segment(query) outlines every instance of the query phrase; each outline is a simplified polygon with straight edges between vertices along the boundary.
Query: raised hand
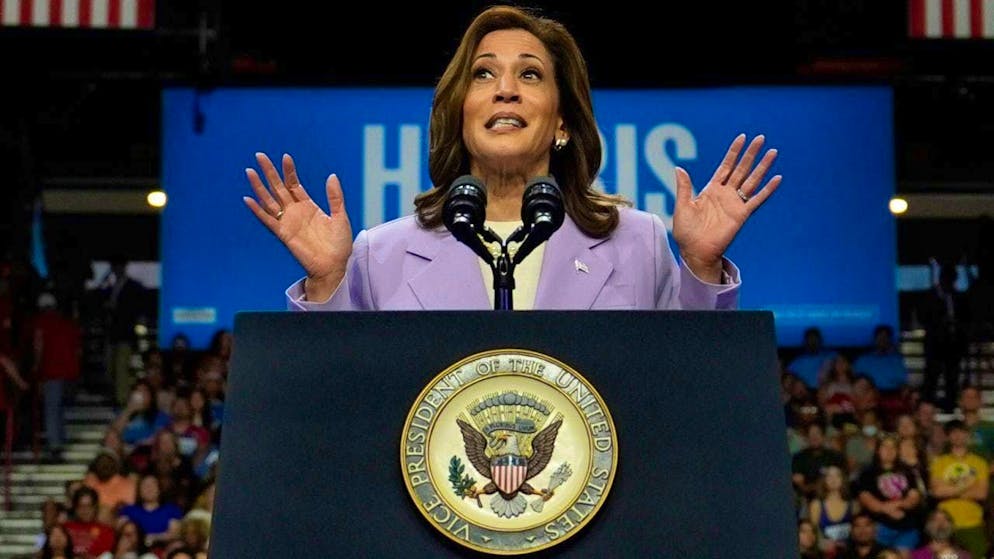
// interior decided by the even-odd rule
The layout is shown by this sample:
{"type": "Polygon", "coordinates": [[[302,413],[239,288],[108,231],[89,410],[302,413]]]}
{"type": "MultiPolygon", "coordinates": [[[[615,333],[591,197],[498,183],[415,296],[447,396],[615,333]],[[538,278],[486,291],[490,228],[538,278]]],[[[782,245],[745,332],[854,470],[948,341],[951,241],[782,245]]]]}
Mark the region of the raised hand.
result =
{"type": "Polygon", "coordinates": [[[681,257],[693,273],[702,280],[714,283],[719,283],[723,255],[749,216],[761,206],[780,184],[783,177],[776,175],[760,188],[762,181],[777,155],[777,149],[768,150],[754,169],[753,164],[766,138],[761,135],[754,138],[739,161],[739,156],[746,141],[745,133],[735,138],[722,161],[704,189],[695,198],[690,177],[684,169],[676,167],[677,191],[673,222],[673,236],[680,250],[681,257]]]}
{"type": "Polygon", "coordinates": [[[245,172],[256,198],[242,197],[245,203],[253,213],[276,237],[282,241],[308,274],[305,289],[309,300],[323,300],[330,296],[343,278],[352,248],[352,235],[350,223],[345,210],[343,193],[337,175],[331,174],[326,181],[326,193],[331,215],[326,213],[313,201],[299,181],[293,160],[287,153],[282,158],[283,178],[266,154],[257,153],[256,158],[266,180],[268,188],[254,169],[248,168],[245,172]]]}

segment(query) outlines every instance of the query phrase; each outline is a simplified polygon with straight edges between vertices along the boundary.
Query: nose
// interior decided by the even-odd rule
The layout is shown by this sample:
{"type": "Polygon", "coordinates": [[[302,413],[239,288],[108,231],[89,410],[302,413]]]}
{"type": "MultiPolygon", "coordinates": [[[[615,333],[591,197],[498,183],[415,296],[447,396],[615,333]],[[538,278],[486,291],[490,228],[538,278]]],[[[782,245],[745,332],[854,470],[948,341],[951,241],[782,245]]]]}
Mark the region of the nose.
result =
{"type": "Polygon", "coordinates": [[[520,101],[520,96],[518,92],[516,80],[512,73],[506,72],[501,76],[497,82],[497,89],[494,96],[494,103],[516,103],[520,101]]]}

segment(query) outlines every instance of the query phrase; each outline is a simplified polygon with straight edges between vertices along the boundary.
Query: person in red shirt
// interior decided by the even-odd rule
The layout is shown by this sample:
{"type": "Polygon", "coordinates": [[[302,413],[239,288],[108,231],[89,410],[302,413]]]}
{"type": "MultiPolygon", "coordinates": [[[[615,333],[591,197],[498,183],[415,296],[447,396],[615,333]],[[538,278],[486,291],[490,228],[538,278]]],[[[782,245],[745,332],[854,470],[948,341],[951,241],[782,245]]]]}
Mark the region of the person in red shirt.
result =
{"type": "Polygon", "coordinates": [[[62,315],[57,309],[55,297],[49,293],[43,293],[38,300],[39,313],[32,322],[34,358],[33,363],[33,374],[40,384],[43,397],[45,431],[48,450],[54,458],[60,457],[65,437],[64,433],[63,400],[66,383],[78,380],[80,373],[81,339],[81,329],[75,321],[62,315]]]}
{"type": "Polygon", "coordinates": [[[91,488],[84,486],[76,491],[73,496],[73,510],[76,518],[65,523],[64,525],[73,543],[74,552],[77,556],[89,559],[93,558],[105,552],[113,551],[115,543],[115,532],[110,526],[96,520],[99,503],[97,493],[91,488]]]}

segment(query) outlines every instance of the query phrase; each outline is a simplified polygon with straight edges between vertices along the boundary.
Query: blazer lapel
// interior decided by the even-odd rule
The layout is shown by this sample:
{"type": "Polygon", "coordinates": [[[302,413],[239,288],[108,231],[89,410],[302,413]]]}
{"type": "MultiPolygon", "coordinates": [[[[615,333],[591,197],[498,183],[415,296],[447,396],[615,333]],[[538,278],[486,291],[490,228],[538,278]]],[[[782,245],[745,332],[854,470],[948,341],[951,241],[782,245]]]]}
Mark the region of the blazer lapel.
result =
{"type": "Polygon", "coordinates": [[[470,309],[487,310],[490,305],[485,289],[477,255],[449,234],[429,231],[419,231],[417,238],[412,239],[406,251],[416,256],[430,261],[421,271],[411,278],[408,282],[422,308],[429,310],[465,310],[470,309]]]}
{"type": "Polygon", "coordinates": [[[592,249],[608,239],[593,239],[584,234],[567,215],[562,226],[548,241],[545,251],[534,305],[534,309],[590,309],[605,283],[613,270],[613,264],[595,253],[592,249]]]}

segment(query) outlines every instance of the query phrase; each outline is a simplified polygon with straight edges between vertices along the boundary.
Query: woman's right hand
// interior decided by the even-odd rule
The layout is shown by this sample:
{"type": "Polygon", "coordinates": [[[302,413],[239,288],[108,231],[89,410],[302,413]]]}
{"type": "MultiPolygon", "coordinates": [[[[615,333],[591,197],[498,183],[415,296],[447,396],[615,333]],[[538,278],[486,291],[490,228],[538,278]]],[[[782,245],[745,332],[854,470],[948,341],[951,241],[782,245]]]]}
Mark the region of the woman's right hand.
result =
{"type": "Polygon", "coordinates": [[[345,209],[341,186],[336,175],[330,175],[326,182],[326,192],[331,214],[326,214],[310,197],[299,181],[293,160],[287,153],[282,157],[283,179],[266,154],[257,153],[256,157],[268,184],[268,189],[254,169],[246,168],[246,174],[256,198],[243,197],[244,202],[255,215],[290,251],[306,272],[305,292],[309,301],[324,301],[331,296],[344,277],[348,260],[352,249],[352,231],[345,209]]]}

